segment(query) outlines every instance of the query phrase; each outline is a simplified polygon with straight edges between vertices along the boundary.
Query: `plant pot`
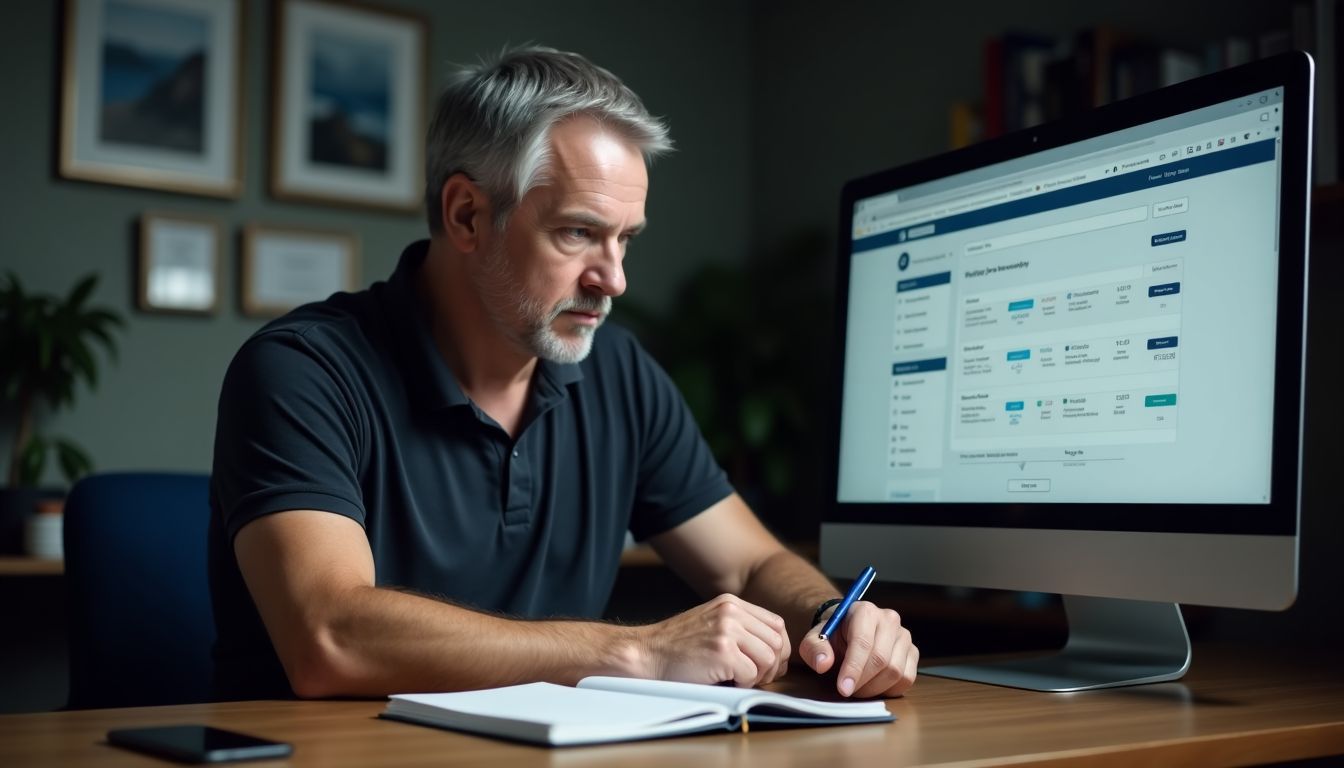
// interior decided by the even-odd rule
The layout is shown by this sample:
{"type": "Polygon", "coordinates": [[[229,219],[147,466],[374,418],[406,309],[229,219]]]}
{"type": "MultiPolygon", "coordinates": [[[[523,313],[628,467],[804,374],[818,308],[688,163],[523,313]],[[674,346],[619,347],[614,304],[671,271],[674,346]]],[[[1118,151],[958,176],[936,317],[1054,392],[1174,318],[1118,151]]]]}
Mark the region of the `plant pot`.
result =
{"type": "Polygon", "coordinates": [[[25,551],[28,556],[41,559],[58,560],[63,559],[63,515],[59,513],[45,512],[28,517],[25,527],[25,551]]]}
{"type": "Polygon", "coordinates": [[[34,515],[40,502],[60,497],[62,492],[50,488],[28,487],[0,488],[0,555],[21,555],[25,553],[25,532],[27,520],[34,515]]]}

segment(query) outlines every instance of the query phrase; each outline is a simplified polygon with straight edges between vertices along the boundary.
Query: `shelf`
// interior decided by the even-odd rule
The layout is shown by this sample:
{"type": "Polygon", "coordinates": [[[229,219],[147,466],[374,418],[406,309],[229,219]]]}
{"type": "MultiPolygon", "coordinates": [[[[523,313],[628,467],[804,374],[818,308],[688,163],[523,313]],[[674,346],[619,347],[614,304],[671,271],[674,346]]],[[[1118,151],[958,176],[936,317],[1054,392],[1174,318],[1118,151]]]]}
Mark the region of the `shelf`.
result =
{"type": "Polygon", "coordinates": [[[0,556],[0,576],[34,576],[61,575],[65,572],[63,560],[44,559],[24,556],[0,556]]]}

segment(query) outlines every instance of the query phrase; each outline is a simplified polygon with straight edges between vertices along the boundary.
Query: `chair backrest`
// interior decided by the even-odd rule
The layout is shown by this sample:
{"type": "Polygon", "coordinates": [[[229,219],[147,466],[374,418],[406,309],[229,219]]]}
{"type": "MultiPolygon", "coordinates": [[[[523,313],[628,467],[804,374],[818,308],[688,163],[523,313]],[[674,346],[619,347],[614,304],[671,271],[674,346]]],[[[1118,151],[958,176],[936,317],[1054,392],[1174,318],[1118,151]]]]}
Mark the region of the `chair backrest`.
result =
{"type": "Polygon", "coordinates": [[[66,501],[64,519],[65,574],[68,594],[70,682],[68,708],[134,706],[198,702],[211,700],[211,649],[215,634],[207,572],[207,541],[209,520],[208,475],[112,472],[87,477],[75,484],[66,501]]]}

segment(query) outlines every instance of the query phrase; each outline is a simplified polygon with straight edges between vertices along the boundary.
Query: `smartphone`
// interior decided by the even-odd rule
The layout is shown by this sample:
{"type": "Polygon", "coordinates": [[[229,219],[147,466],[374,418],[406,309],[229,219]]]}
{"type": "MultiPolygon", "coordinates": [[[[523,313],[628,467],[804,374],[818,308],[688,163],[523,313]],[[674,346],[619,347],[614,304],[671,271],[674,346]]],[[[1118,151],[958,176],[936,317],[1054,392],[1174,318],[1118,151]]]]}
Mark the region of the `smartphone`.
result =
{"type": "Polygon", "coordinates": [[[107,734],[107,741],[113,745],[182,762],[197,763],[210,763],[288,757],[293,753],[293,745],[202,725],[195,724],[111,730],[107,734]]]}

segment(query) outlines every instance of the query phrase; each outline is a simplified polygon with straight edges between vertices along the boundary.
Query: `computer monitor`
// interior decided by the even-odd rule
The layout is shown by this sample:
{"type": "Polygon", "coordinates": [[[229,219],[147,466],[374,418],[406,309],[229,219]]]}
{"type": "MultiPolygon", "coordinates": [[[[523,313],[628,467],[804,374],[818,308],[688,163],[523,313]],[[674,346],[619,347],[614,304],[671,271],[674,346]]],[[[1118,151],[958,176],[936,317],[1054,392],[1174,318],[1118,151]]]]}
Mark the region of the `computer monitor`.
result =
{"type": "Polygon", "coordinates": [[[1292,53],[1218,73],[1067,119],[849,182],[842,191],[838,281],[838,329],[831,498],[821,529],[821,563],[827,574],[850,578],[871,563],[882,580],[1061,593],[1069,623],[1070,639],[1059,654],[1004,664],[929,667],[925,673],[1042,690],[1075,690],[1178,679],[1188,667],[1191,647],[1177,603],[1273,610],[1288,607],[1296,592],[1306,309],[1307,243],[1313,64],[1306,54],[1292,53]]]}

